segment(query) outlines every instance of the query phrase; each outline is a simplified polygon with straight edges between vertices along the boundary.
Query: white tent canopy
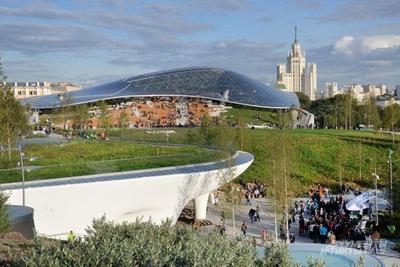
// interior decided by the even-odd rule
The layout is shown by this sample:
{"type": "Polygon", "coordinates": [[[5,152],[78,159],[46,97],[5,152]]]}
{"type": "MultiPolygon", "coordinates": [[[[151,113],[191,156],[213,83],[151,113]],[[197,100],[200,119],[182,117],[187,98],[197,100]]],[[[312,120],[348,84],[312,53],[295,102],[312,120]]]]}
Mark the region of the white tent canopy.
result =
{"type": "Polygon", "coordinates": [[[350,211],[358,211],[368,208],[367,202],[375,197],[375,195],[371,192],[365,192],[360,195],[350,200],[346,205],[346,209],[350,211]]]}

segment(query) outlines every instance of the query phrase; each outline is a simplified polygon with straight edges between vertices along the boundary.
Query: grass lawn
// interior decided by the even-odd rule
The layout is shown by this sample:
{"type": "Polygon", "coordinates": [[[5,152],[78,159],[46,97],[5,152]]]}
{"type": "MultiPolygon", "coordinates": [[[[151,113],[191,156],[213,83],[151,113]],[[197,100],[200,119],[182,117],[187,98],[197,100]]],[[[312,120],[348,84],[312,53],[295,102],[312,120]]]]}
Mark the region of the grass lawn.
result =
{"type": "MultiPolygon", "coordinates": [[[[156,145],[136,144],[129,142],[116,141],[112,142],[84,141],[77,141],[62,145],[33,145],[27,146],[24,150],[25,157],[24,164],[28,171],[32,165],[40,168],[30,170],[25,173],[26,180],[34,180],[93,174],[111,172],[152,168],[172,166],[207,162],[217,160],[223,157],[222,153],[217,151],[204,148],[187,146],[188,147],[180,147],[156,145]],[[31,162],[29,158],[38,158],[31,162]]],[[[21,170],[12,170],[8,171],[0,170],[0,183],[7,183],[21,180],[21,170]]]]}
{"type": "MultiPolygon", "coordinates": [[[[292,179],[299,191],[303,191],[311,185],[317,183],[327,184],[333,187],[338,187],[341,174],[343,183],[349,182],[356,186],[372,186],[373,180],[371,174],[375,169],[381,177],[380,184],[387,184],[388,176],[388,169],[387,160],[389,147],[395,151],[394,158],[398,157],[400,139],[396,135],[395,144],[392,144],[392,136],[378,132],[312,129],[261,130],[244,129],[244,150],[254,154],[256,160],[240,178],[249,181],[257,180],[270,183],[272,179],[271,160],[275,154],[283,149],[282,143],[286,143],[286,152],[288,159],[288,168],[292,179]]],[[[203,144],[199,128],[173,128],[176,133],[170,134],[168,143],[188,143],[188,134],[195,136],[190,144],[203,144]]],[[[124,132],[124,139],[161,143],[165,143],[167,139],[165,134],[147,134],[145,130],[129,129],[124,132]]],[[[235,136],[239,129],[224,128],[223,138],[235,136]]],[[[115,139],[121,135],[119,130],[110,131],[110,136],[115,139]]],[[[240,148],[236,140],[236,149],[240,148]]]]}

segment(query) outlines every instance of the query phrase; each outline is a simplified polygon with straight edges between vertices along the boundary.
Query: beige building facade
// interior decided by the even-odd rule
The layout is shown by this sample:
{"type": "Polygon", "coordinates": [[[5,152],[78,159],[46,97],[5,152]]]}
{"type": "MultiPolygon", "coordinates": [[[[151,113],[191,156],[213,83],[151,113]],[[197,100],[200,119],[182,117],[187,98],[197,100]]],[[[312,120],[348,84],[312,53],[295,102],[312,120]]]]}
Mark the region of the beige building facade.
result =
{"type": "Polygon", "coordinates": [[[383,95],[387,93],[387,88],[386,86],[381,84],[379,85],[367,84],[369,85],[356,84],[352,84],[344,87],[344,92],[349,93],[351,93],[354,98],[360,103],[364,102],[365,101],[370,97],[375,97],[383,95]]]}
{"type": "Polygon", "coordinates": [[[316,100],[317,84],[317,67],[316,63],[312,63],[306,64],[305,52],[301,48],[300,44],[297,40],[297,28],[295,28],[295,39],[287,58],[287,64],[277,64],[277,85],[283,85],[288,91],[297,92],[301,92],[308,96],[312,100],[316,100]]]}
{"type": "Polygon", "coordinates": [[[11,89],[13,91],[14,95],[17,99],[24,99],[22,98],[41,96],[52,94],[69,92],[71,91],[80,90],[81,86],[66,82],[59,82],[53,83],[46,81],[42,81],[40,82],[7,82],[7,84],[11,89]]]}
{"type": "Polygon", "coordinates": [[[336,82],[326,82],[325,85],[324,98],[331,98],[340,93],[338,90],[338,86],[336,82]]]}

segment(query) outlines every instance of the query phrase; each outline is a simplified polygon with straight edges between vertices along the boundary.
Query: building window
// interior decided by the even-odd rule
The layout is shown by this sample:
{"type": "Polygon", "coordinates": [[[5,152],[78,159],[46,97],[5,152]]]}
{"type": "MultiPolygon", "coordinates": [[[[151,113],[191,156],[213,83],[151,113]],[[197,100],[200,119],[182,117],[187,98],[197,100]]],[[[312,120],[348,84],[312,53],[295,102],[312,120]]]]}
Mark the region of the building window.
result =
{"type": "Polygon", "coordinates": [[[22,91],[18,91],[18,95],[22,95],[22,91]]]}

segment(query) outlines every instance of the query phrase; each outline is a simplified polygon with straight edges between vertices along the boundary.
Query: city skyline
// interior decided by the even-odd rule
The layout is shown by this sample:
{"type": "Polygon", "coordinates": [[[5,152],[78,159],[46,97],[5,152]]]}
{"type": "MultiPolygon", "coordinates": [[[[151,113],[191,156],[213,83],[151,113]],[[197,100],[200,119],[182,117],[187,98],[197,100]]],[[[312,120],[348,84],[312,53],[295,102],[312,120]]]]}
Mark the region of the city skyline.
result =
{"type": "Polygon", "coordinates": [[[386,84],[391,88],[400,83],[400,20],[397,16],[400,12],[400,3],[396,1],[337,1],[330,3],[319,1],[276,1],[272,2],[235,0],[205,1],[196,0],[186,1],[122,1],[118,0],[86,1],[18,1],[4,0],[0,6],[0,35],[0,54],[9,81],[66,80],[88,86],[137,74],[166,69],[193,66],[208,66],[224,68],[240,72],[275,86],[275,66],[285,58],[293,40],[293,28],[296,24],[299,29],[298,39],[306,53],[307,61],[318,63],[318,90],[324,89],[325,82],[336,81],[341,88],[344,84],[359,83],[386,84]]]}

